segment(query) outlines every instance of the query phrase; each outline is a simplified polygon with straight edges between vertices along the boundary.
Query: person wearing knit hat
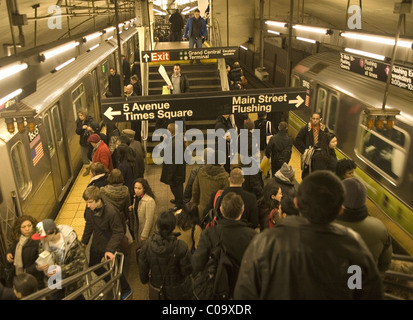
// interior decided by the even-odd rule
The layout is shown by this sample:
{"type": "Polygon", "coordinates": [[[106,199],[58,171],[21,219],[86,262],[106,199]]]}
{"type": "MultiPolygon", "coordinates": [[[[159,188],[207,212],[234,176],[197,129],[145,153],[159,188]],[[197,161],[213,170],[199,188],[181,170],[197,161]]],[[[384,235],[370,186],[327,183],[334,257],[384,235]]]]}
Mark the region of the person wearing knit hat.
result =
{"type": "Polygon", "coordinates": [[[88,139],[93,148],[92,155],[92,162],[99,162],[103,164],[109,171],[110,173],[113,169],[113,166],[111,154],[109,149],[106,143],[102,140],[98,134],[91,134],[88,139]]]}
{"type": "Polygon", "coordinates": [[[295,171],[293,167],[284,162],[279,170],[274,174],[274,178],[273,179],[278,183],[281,188],[283,196],[283,198],[287,198],[290,200],[288,201],[293,201],[294,198],[298,189],[299,184],[295,178],[295,171]]]}
{"type": "Polygon", "coordinates": [[[337,218],[335,222],[352,229],[361,235],[367,246],[371,252],[376,262],[380,272],[384,272],[390,267],[392,255],[392,249],[391,238],[387,229],[383,223],[378,219],[369,215],[366,204],[367,198],[367,190],[363,182],[354,177],[345,179],[342,182],[345,188],[346,194],[345,199],[343,204],[344,208],[344,212],[339,216],[337,218]]]}
{"type": "Polygon", "coordinates": [[[91,134],[88,139],[88,142],[96,144],[101,141],[100,136],[97,134],[91,134]]]}

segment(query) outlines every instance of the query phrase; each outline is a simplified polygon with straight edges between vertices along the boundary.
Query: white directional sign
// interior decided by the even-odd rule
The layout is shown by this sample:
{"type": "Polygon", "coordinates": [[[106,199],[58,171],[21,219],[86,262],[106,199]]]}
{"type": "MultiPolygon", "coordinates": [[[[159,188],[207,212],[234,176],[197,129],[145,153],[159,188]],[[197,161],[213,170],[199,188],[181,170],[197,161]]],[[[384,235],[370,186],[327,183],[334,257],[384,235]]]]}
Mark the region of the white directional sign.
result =
{"type": "Polygon", "coordinates": [[[220,115],[224,114],[253,113],[263,111],[268,113],[293,110],[304,107],[304,103],[306,96],[306,88],[273,88],[269,89],[240,90],[221,92],[207,92],[202,94],[202,98],[198,93],[173,94],[169,95],[137,96],[125,98],[112,98],[102,99],[101,110],[104,115],[108,120],[118,122],[124,122],[140,120],[171,119],[180,118],[184,117],[189,120],[214,119],[220,115]]]}

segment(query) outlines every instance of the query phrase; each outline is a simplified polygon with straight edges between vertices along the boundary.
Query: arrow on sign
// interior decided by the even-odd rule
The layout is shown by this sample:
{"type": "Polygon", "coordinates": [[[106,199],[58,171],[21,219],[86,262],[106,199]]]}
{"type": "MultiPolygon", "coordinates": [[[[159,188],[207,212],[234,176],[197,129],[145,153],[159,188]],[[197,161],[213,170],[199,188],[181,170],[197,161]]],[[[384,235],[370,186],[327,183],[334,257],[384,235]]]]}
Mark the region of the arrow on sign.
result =
{"type": "Polygon", "coordinates": [[[104,112],[104,114],[108,119],[113,120],[114,117],[113,116],[117,115],[121,115],[121,111],[113,111],[113,109],[114,108],[110,107],[104,112]]]}
{"type": "Polygon", "coordinates": [[[145,59],[145,63],[146,61],[147,63],[150,56],[147,54],[146,53],[143,57],[145,59]]]}
{"type": "Polygon", "coordinates": [[[299,94],[298,96],[297,94],[296,99],[297,100],[289,100],[288,103],[291,104],[295,104],[295,107],[298,108],[304,101],[299,94]]]}

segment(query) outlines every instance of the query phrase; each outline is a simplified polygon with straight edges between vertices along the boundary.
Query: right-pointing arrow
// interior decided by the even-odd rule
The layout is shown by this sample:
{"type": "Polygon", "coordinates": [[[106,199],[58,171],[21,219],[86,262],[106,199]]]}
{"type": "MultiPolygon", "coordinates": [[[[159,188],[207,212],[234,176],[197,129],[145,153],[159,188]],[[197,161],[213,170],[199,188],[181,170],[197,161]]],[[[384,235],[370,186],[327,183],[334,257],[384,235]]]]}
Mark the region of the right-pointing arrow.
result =
{"type": "Polygon", "coordinates": [[[296,98],[296,100],[289,100],[288,103],[291,104],[295,104],[296,109],[297,108],[304,102],[303,97],[302,99],[300,95],[297,95],[296,98]]]}
{"type": "Polygon", "coordinates": [[[104,114],[109,120],[113,120],[114,118],[113,116],[117,115],[121,115],[121,111],[113,111],[113,109],[114,108],[110,107],[104,112],[104,114]]]}

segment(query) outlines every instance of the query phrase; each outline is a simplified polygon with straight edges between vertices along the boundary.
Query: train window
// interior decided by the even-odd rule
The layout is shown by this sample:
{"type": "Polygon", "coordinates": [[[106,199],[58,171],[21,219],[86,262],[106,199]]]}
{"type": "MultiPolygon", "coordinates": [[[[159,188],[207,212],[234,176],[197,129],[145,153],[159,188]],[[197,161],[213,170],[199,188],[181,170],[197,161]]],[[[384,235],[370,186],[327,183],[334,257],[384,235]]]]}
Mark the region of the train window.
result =
{"type": "Polygon", "coordinates": [[[82,108],[88,109],[87,106],[86,100],[83,83],[82,83],[73,91],[72,92],[72,101],[74,109],[75,119],[77,118],[77,112],[80,108],[84,107],[82,108]]]}
{"type": "Polygon", "coordinates": [[[389,131],[385,126],[381,128],[374,127],[369,130],[366,125],[366,117],[365,117],[361,126],[361,138],[358,147],[358,153],[370,163],[375,168],[379,171],[384,173],[393,180],[399,179],[402,175],[407,157],[407,152],[405,148],[406,137],[405,133],[395,127],[389,131]]]}
{"type": "Polygon", "coordinates": [[[44,117],[44,125],[46,133],[48,148],[50,157],[53,157],[55,151],[55,147],[53,137],[52,138],[51,120],[49,114],[45,114],[44,117]]]}
{"type": "Polygon", "coordinates": [[[316,108],[315,112],[318,113],[323,117],[324,112],[327,102],[327,92],[325,89],[321,88],[319,88],[317,93],[317,97],[316,108]]]}
{"type": "Polygon", "coordinates": [[[54,131],[56,136],[56,140],[59,146],[62,141],[63,141],[63,137],[60,119],[58,108],[58,105],[57,105],[53,107],[51,112],[52,112],[53,121],[54,125],[54,131]]]}
{"type": "Polygon", "coordinates": [[[108,86],[109,68],[109,62],[106,60],[102,65],[102,75],[104,87],[106,89],[108,86]]]}
{"type": "Polygon", "coordinates": [[[23,144],[20,140],[11,148],[10,153],[15,176],[18,190],[21,197],[24,198],[30,190],[30,183],[27,165],[27,161],[25,160],[24,153],[24,148],[23,144]]]}
{"type": "Polygon", "coordinates": [[[335,132],[335,126],[337,113],[338,107],[338,97],[335,95],[331,94],[329,100],[328,113],[327,120],[326,124],[329,130],[335,132]]]}

